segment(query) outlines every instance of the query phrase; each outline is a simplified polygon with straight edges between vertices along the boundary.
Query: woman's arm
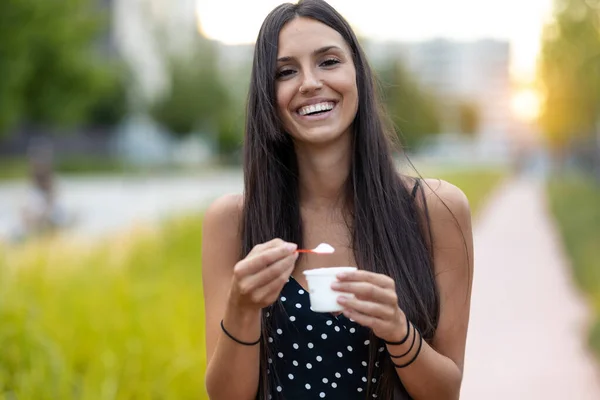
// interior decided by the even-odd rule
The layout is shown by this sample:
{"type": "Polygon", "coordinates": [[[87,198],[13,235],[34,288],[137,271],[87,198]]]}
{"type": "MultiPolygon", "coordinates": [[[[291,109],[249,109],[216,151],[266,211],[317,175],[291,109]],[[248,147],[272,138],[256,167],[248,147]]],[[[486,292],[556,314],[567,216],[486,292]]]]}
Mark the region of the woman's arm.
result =
{"type": "MultiPolygon", "coordinates": [[[[344,307],[344,314],[358,323],[371,328],[377,336],[389,342],[404,342],[400,344],[387,344],[389,355],[402,356],[391,359],[397,366],[396,371],[408,393],[416,400],[454,400],[459,398],[470,306],[470,296],[473,271],[473,250],[470,212],[467,198],[458,188],[442,181],[428,181],[425,186],[425,198],[429,210],[433,244],[434,271],[440,295],[440,318],[435,335],[431,343],[426,343],[412,327],[409,331],[405,314],[399,309],[394,280],[386,275],[361,270],[338,275],[339,282],[332,285],[335,290],[353,293],[355,298],[342,297],[338,300],[344,307]]],[[[424,200],[420,198],[421,206],[424,200]]]]}
{"type": "MultiPolygon", "coordinates": [[[[435,335],[430,344],[423,341],[421,351],[414,363],[404,368],[396,368],[397,373],[407,390],[415,400],[428,399],[459,399],[470,309],[471,288],[473,275],[473,243],[470,210],[468,200],[461,190],[445,181],[435,180],[426,180],[424,187],[425,198],[417,196],[421,205],[426,201],[430,217],[430,225],[432,234],[434,269],[440,296],[440,319],[435,335]]],[[[404,354],[410,347],[412,336],[402,345],[388,345],[388,352],[393,355],[404,354]]],[[[415,345],[406,357],[392,360],[397,364],[410,360],[417,350],[419,341],[415,340],[415,345]]]]}
{"type": "Polygon", "coordinates": [[[256,340],[260,335],[260,311],[254,313],[237,310],[228,303],[229,292],[235,264],[240,260],[240,225],[242,204],[240,196],[228,195],[215,201],[205,213],[203,224],[202,249],[202,269],[205,317],[207,369],[205,379],[206,389],[211,400],[247,399],[255,399],[258,390],[259,374],[259,345],[251,346],[240,345],[224,335],[220,327],[221,318],[227,331],[240,340],[249,342],[256,340]]]}
{"type": "Polygon", "coordinates": [[[209,397],[214,400],[225,399],[256,399],[259,384],[260,348],[258,343],[261,333],[261,310],[275,301],[293,270],[298,254],[294,252],[296,245],[279,239],[256,245],[244,259],[240,260],[241,235],[240,226],[242,205],[240,196],[226,196],[216,201],[205,214],[203,230],[203,247],[202,264],[204,296],[205,300],[207,369],[205,381],[209,397]]]}

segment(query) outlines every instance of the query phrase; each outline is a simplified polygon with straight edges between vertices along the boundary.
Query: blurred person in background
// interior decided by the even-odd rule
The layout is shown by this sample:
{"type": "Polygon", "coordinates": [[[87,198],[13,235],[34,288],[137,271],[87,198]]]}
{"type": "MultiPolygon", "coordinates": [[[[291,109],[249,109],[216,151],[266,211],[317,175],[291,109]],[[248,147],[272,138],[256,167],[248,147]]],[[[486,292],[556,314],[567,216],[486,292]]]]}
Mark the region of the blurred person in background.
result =
{"type": "Polygon", "coordinates": [[[15,239],[24,239],[28,237],[41,235],[53,232],[69,225],[70,219],[59,201],[54,172],[54,153],[51,142],[46,139],[35,138],[31,141],[28,147],[27,155],[29,163],[29,184],[23,206],[20,211],[21,221],[14,234],[15,239]]]}
{"type": "Polygon", "coordinates": [[[308,0],[278,6],[265,18],[256,42],[247,109],[244,172],[245,186],[244,195],[233,194],[217,199],[205,213],[203,232],[202,267],[205,303],[207,368],[205,383],[211,400],[278,399],[459,399],[470,306],[473,259],[470,209],[463,191],[444,181],[409,177],[396,171],[388,138],[394,135],[380,114],[372,72],[351,26],[323,0],[308,0]],[[319,313],[311,311],[303,270],[334,266],[358,266],[357,271],[337,276],[333,289],[339,292],[343,313],[319,313]],[[297,248],[311,249],[323,241],[334,246],[334,254],[298,256],[297,248]]]}

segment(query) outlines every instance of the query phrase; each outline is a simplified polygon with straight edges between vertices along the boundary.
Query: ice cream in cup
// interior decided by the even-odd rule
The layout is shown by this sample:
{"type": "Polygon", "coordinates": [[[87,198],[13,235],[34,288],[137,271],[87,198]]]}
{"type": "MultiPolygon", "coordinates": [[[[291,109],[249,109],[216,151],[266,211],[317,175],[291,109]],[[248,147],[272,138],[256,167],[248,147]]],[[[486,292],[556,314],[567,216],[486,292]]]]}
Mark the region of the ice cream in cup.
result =
{"type": "MultiPolygon", "coordinates": [[[[330,267],[313,269],[307,270],[303,272],[307,280],[309,295],[311,306],[311,310],[317,312],[333,312],[342,311],[343,307],[336,300],[342,293],[335,291],[331,288],[331,284],[337,280],[337,273],[356,271],[357,267],[341,266],[339,267],[330,267]]],[[[351,294],[345,294],[345,296],[351,297],[351,294]]]]}

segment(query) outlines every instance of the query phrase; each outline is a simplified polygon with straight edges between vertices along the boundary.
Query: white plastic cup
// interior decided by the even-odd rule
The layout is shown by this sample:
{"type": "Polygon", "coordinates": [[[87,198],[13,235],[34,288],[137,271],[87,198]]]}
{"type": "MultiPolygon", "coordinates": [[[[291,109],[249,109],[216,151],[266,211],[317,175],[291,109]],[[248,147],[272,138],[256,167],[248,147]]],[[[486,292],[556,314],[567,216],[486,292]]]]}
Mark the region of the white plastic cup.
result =
{"type": "MultiPolygon", "coordinates": [[[[355,271],[357,267],[340,266],[342,267],[331,267],[312,269],[303,271],[307,281],[311,306],[311,310],[317,312],[331,312],[342,311],[343,307],[336,302],[341,293],[331,289],[331,284],[337,281],[336,275],[343,272],[348,272],[355,271]]],[[[354,295],[344,294],[350,298],[354,295]]]]}

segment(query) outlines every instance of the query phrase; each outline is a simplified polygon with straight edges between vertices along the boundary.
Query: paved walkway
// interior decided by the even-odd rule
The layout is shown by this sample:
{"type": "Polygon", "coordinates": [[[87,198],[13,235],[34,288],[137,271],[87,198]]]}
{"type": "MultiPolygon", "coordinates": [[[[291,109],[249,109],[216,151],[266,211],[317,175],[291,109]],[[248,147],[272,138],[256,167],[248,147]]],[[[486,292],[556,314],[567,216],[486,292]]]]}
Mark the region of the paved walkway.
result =
{"type": "Polygon", "coordinates": [[[581,296],[575,289],[571,279],[570,271],[553,222],[549,217],[541,183],[523,178],[511,182],[499,189],[475,222],[475,270],[470,323],[461,400],[564,400],[600,400],[600,377],[594,361],[585,347],[589,314],[581,296]]]}

